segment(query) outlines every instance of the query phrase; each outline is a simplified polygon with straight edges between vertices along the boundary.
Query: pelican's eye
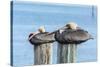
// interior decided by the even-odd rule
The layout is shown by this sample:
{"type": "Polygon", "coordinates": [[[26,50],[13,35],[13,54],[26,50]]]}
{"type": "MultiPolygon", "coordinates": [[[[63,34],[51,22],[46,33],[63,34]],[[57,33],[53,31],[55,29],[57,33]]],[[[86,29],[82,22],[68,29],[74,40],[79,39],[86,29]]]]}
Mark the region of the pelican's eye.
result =
{"type": "Polygon", "coordinates": [[[66,25],[67,29],[70,29],[70,27],[71,29],[70,24],[68,24],[66,25]]]}

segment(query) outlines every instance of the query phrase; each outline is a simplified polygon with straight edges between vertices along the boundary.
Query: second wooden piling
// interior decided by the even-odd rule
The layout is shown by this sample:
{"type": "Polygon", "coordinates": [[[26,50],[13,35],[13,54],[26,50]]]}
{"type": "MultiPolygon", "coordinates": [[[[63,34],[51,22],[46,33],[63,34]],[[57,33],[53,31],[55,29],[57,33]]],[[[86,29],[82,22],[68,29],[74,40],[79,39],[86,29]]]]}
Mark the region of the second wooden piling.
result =
{"type": "Polygon", "coordinates": [[[57,62],[60,63],[75,63],[76,61],[76,53],[77,49],[76,51],[77,47],[76,49],[77,45],[75,44],[58,44],[57,54],[58,58],[57,56],[57,62]]]}

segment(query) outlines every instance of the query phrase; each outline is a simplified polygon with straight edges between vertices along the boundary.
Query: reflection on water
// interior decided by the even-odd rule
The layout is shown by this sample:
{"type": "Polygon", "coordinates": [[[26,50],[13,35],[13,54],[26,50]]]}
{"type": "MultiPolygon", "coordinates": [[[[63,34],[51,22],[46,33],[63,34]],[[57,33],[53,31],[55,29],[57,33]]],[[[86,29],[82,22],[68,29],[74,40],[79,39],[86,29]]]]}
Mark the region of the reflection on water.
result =
{"type": "MultiPolygon", "coordinates": [[[[95,7],[93,11],[91,7],[92,6],[71,6],[73,5],[59,6],[58,8],[58,6],[46,4],[46,5],[41,4],[23,3],[18,2],[14,2],[13,17],[13,64],[16,65],[33,65],[34,63],[34,49],[33,51],[34,46],[31,45],[28,41],[28,36],[30,32],[34,32],[35,31],[42,25],[44,25],[46,29],[46,31],[48,31],[50,32],[55,30],[65,25],[68,21],[72,21],[76,22],[79,26],[88,31],[93,35],[94,39],[95,40],[90,40],[80,45],[78,45],[77,54],[77,62],[92,61],[96,61],[96,48],[97,50],[96,43],[96,36],[97,32],[96,27],[96,9],[95,7]],[[94,16],[91,15],[91,14],[94,10],[94,16]]],[[[55,42],[53,46],[53,52],[52,56],[53,56],[52,64],[56,64],[57,62],[57,54],[56,56],[57,50],[57,43],[55,42]]]]}

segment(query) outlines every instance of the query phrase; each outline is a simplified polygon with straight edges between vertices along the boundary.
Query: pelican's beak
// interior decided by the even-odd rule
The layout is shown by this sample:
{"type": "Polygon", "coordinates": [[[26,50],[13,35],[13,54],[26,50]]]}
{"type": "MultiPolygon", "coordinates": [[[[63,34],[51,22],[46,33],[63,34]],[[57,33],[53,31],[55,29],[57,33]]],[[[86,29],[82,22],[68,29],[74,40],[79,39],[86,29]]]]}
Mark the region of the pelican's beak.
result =
{"type": "Polygon", "coordinates": [[[81,27],[76,27],[76,29],[81,29],[81,27]]]}
{"type": "Polygon", "coordinates": [[[65,26],[61,28],[58,30],[63,30],[68,28],[69,27],[65,26]]]}
{"type": "Polygon", "coordinates": [[[69,27],[65,26],[61,28],[52,32],[47,35],[49,35],[53,34],[59,30],[64,30],[69,27]]]}

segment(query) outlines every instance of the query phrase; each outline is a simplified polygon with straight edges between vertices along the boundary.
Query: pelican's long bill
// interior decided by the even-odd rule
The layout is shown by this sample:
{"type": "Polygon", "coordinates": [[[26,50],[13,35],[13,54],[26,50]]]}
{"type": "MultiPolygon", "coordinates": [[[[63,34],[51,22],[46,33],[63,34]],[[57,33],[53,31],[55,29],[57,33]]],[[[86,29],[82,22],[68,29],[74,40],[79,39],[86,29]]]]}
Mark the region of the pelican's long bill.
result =
{"type": "Polygon", "coordinates": [[[68,28],[68,27],[65,26],[61,28],[52,32],[47,35],[49,35],[53,34],[59,30],[64,30],[68,28]]]}

